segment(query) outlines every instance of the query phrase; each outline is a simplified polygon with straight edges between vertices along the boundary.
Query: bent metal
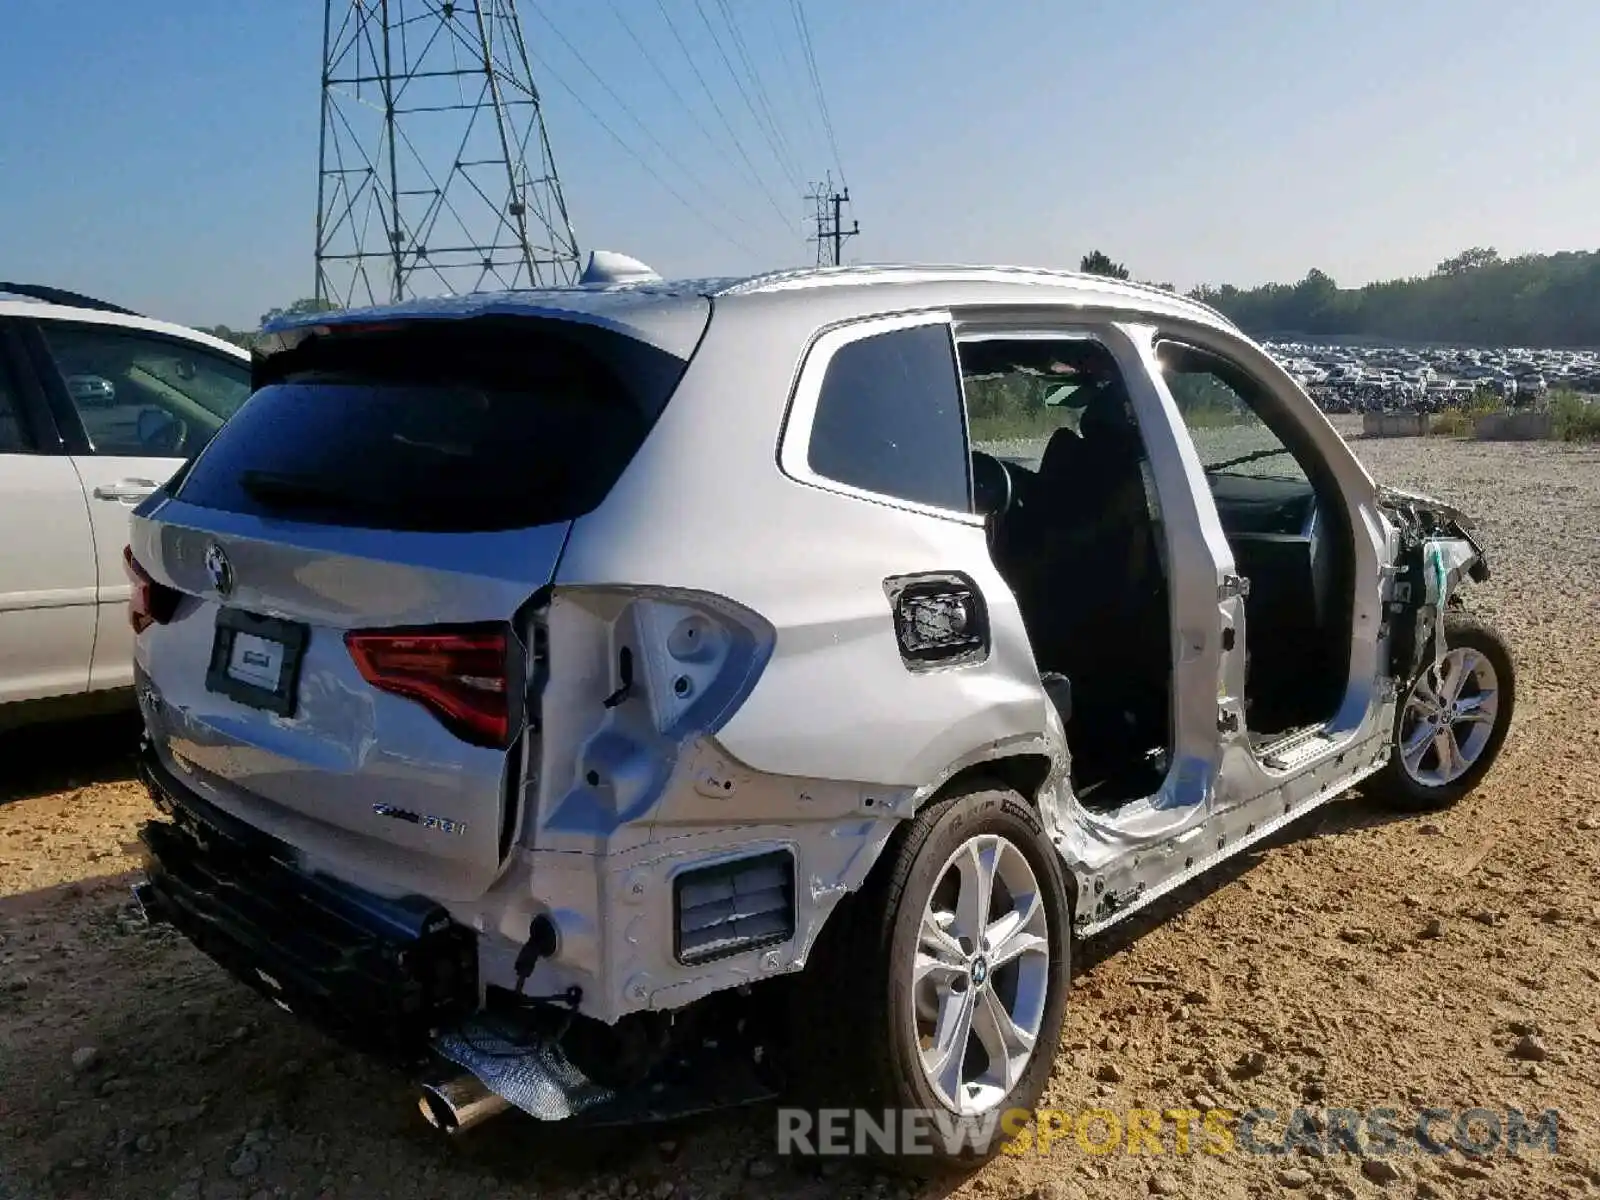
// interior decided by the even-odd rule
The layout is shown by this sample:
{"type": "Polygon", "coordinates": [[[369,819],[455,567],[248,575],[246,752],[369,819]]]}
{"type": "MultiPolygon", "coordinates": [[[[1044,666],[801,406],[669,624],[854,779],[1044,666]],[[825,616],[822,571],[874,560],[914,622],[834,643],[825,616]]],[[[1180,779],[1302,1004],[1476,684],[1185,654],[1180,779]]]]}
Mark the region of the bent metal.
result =
{"type": "MultiPolygon", "coordinates": [[[[515,1105],[545,1120],[617,1121],[786,1095],[979,1119],[1038,1103],[1065,1015],[1074,947],[1350,788],[1410,811],[1452,805],[1491,769],[1515,709],[1515,665],[1502,637],[1463,607],[1464,584],[1488,578],[1486,554],[1468,519],[1445,503],[1379,486],[1292,377],[1229,321],[1195,300],[1118,280],[1014,268],[844,268],[675,284],[611,255],[574,288],[466,296],[281,321],[264,335],[248,401],[189,465],[133,513],[128,551],[136,686],[148,737],[140,768],[164,816],[147,827],[146,905],[279,1005],[417,1069],[428,1119],[459,1132],[515,1105]]],[[[963,1145],[940,1155],[967,1165],[991,1151],[963,1145]]]]}

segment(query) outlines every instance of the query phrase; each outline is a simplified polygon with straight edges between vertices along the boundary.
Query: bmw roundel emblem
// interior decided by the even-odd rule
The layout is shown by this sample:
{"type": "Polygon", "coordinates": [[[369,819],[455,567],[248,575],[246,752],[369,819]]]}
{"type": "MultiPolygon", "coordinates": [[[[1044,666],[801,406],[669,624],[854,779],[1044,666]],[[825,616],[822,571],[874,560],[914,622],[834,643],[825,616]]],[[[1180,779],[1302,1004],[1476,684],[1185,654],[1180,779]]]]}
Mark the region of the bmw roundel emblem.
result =
{"type": "Polygon", "coordinates": [[[221,546],[213,543],[206,552],[204,562],[205,568],[213,586],[218,593],[225,596],[232,591],[234,584],[234,571],[231,563],[221,546]]]}

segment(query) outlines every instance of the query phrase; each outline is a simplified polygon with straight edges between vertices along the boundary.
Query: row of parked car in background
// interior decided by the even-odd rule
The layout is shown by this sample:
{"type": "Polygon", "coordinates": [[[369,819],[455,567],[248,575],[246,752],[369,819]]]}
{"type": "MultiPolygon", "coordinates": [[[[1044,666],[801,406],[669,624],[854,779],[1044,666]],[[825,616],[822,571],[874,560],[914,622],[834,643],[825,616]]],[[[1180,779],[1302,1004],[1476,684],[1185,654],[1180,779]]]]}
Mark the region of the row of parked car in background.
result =
{"type": "Polygon", "coordinates": [[[1383,410],[1435,411],[1465,405],[1485,391],[1515,408],[1533,405],[1552,390],[1566,390],[1600,396],[1600,351],[1520,348],[1429,347],[1417,348],[1269,341],[1264,345],[1326,412],[1343,413],[1383,410]]]}

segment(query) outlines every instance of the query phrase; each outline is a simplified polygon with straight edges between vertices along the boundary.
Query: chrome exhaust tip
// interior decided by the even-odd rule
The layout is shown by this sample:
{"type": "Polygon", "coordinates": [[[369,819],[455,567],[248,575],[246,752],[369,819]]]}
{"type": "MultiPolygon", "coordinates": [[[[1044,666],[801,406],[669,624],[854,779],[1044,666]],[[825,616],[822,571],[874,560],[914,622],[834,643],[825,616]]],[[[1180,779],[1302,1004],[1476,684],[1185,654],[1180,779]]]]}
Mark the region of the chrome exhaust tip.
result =
{"type": "Polygon", "coordinates": [[[464,1133],[512,1107],[508,1100],[487,1088],[477,1077],[468,1072],[444,1080],[423,1084],[418,1102],[419,1111],[433,1127],[450,1136],[464,1133]]]}

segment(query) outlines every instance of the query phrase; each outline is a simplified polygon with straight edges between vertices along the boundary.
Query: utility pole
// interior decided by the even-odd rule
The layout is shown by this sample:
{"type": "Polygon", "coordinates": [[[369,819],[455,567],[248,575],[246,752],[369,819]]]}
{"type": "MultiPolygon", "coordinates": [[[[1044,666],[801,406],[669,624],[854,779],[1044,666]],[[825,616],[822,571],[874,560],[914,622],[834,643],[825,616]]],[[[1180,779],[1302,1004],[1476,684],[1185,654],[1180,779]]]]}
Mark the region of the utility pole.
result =
{"type": "Polygon", "coordinates": [[[573,283],[580,271],[579,251],[553,158],[515,0],[325,0],[321,139],[316,237],[316,299],[344,308],[423,296],[573,283]]]}
{"type": "Polygon", "coordinates": [[[834,189],[830,173],[825,183],[813,184],[813,191],[805,197],[814,203],[813,221],[817,232],[809,239],[817,244],[817,266],[839,266],[842,262],[842,249],[844,241],[859,234],[859,221],[853,221],[848,229],[843,226],[843,206],[851,201],[847,186],[842,191],[834,189]]]}

